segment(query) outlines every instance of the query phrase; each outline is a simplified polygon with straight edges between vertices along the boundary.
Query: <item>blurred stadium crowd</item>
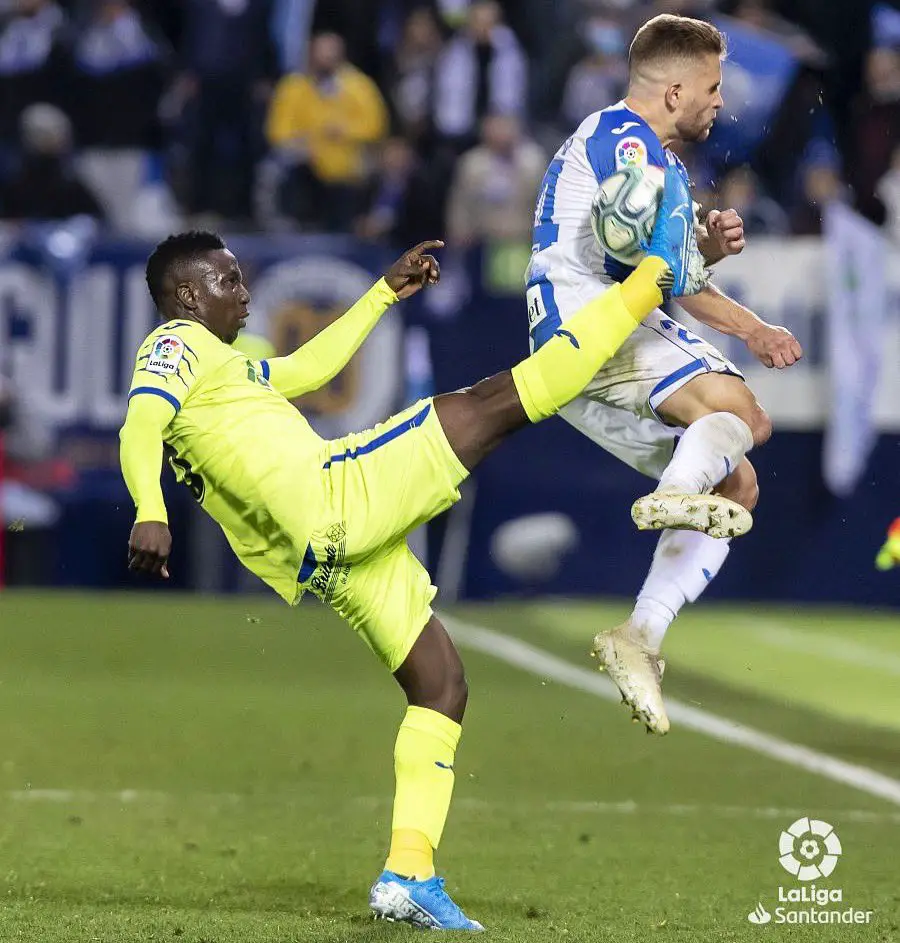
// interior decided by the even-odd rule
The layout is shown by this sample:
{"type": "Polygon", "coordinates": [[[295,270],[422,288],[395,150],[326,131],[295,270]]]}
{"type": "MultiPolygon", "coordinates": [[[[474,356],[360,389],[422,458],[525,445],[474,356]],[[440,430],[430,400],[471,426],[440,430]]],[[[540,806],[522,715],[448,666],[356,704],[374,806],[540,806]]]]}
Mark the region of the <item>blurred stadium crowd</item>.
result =
{"type": "Polygon", "coordinates": [[[403,244],[440,234],[457,246],[487,240],[529,240],[534,198],[549,155],[587,113],[615,101],[625,89],[627,47],[636,25],[659,11],[728,18],[746,34],[772,38],[792,56],[797,65],[771,113],[754,111],[754,96],[767,93],[762,82],[724,88],[733,115],[765,115],[752,151],[706,147],[685,153],[703,204],[735,206],[742,214],[749,234],[816,234],[821,228],[821,205],[842,198],[877,222],[900,226],[900,11],[868,0],[657,0],[296,0],[0,0],[0,217],[8,221],[90,215],[115,233],[153,237],[188,223],[248,231],[349,231],[366,240],[403,244]]]}

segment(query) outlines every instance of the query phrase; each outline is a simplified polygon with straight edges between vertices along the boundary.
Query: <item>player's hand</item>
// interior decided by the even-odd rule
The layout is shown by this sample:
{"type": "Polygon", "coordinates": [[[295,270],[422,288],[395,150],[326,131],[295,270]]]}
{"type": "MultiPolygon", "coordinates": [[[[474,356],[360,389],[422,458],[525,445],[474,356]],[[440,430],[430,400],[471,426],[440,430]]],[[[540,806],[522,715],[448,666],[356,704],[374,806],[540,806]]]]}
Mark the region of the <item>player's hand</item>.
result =
{"type": "Polygon", "coordinates": [[[722,255],[726,256],[739,254],[745,248],[744,226],[743,221],[735,209],[728,209],[723,211],[711,210],[706,219],[706,226],[709,236],[717,245],[722,255]]]}
{"type": "Polygon", "coordinates": [[[166,579],[170,578],[166,563],[171,551],[172,539],[168,526],[161,522],[139,522],[134,525],[129,540],[128,566],[130,571],[141,572],[166,579]]]}
{"type": "Polygon", "coordinates": [[[440,267],[433,255],[427,254],[427,250],[444,248],[444,241],[432,240],[423,242],[405,253],[388,269],[384,276],[388,285],[400,299],[408,298],[426,285],[436,284],[440,277],[440,267]]]}
{"type": "Polygon", "coordinates": [[[762,322],[746,340],[747,345],[754,356],[767,367],[781,369],[791,366],[801,359],[803,353],[800,344],[786,328],[769,324],[762,322]]]}

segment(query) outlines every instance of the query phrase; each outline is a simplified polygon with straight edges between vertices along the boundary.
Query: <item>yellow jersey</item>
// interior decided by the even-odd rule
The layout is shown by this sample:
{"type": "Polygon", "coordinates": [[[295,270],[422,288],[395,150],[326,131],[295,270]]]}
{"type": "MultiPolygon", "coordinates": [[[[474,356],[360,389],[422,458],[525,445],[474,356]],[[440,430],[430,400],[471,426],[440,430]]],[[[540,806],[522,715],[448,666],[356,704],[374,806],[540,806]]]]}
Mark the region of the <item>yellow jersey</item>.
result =
{"type": "Polygon", "coordinates": [[[156,414],[176,477],[187,485],[205,510],[219,523],[239,560],[292,604],[298,598],[297,577],[312,532],[325,501],[322,471],[327,446],[289,399],[326,383],[345,365],[384,310],[397,298],[382,279],[348,313],[291,356],[259,361],[252,360],[225,343],[198,322],[186,320],[167,321],[151,333],[139,349],[129,395],[129,417],[122,431],[122,466],[138,510],[137,520],[166,520],[161,494],[151,494],[145,469],[134,467],[150,458],[147,422],[143,418],[137,431],[126,437],[134,401],[149,396],[169,404],[156,414]]]}

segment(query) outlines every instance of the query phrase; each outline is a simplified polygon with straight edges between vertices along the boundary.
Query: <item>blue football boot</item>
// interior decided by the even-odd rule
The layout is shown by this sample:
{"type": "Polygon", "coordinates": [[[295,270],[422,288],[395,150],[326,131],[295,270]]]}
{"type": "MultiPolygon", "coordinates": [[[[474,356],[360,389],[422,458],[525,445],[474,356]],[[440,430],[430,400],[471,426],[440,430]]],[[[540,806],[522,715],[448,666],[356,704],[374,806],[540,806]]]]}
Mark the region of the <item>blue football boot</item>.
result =
{"type": "Polygon", "coordinates": [[[368,904],[377,918],[395,922],[404,922],[423,929],[483,931],[483,926],[476,921],[469,919],[444,890],[444,878],[435,877],[422,881],[408,880],[386,869],[371,887],[368,904]]]}
{"type": "Polygon", "coordinates": [[[706,285],[707,278],[697,244],[694,229],[693,202],[685,180],[674,166],[670,165],[665,168],[665,182],[651,237],[648,244],[642,246],[648,254],[664,259],[671,273],[671,283],[665,281],[660,285],[666,296],[682,296],[699,293],[706,285]]]}

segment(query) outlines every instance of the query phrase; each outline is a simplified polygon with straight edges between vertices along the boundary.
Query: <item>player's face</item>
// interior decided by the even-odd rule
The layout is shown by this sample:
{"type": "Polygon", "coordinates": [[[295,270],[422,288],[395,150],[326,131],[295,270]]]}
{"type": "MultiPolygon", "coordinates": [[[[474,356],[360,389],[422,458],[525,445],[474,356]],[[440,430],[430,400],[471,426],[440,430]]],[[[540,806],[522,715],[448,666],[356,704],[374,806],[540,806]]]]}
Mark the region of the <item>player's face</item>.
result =
{"type": "Polygon", "coordinates": [[[235,257],[229,250],[212,250],[206,257],[202,280],[198,311],[202,314],[204,323],[215,335],[228,344],[233,343],[246,323],[251,296],[243,281],[241,270],[235,257]]]}
{"type": "Polygon", "coordinates": [[[718,112],[723,105],[721,92],[722,78],[721,61],[717,55],[712,54],[699,59],[690,65],[682,75],[677,99],[674,120],[678,139],[686,142],[703,141],[708,137],[718,112]]]}

